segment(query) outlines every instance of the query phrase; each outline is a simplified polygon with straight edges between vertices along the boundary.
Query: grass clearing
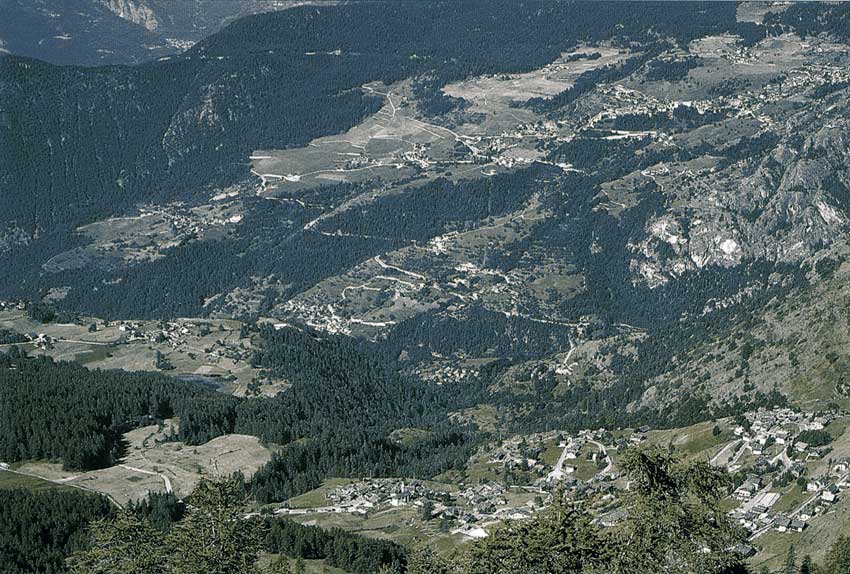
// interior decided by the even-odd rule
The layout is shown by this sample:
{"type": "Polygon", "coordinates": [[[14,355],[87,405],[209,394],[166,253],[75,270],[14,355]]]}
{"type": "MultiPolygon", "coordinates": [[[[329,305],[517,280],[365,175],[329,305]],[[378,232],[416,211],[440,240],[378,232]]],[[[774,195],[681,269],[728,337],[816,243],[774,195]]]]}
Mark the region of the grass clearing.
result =
{"type": "Polygon", "coordinates": [[[675,429],[652,431],[648,432],[648,442],[653,445],[665,447],[672,444],[686,461],[703,460],[707,461],[723,446],[735,439],[728,427],[728,423],[723,421],[707,421],[679,429],[675,429]],[[720,435],[714,435],[713,431],[715,424],[721,429],[720,435]]]}
{"type": "Polygon", "coordinates": [[[64,486],[38,478],[19,474],[10,471],[0,470],[0,490],[5,489],[13,489],[22,488],[36,492],[40,491],[57,489],[62,490],[70,490],[71,487],[64,486]]]}
{"type": "Polygon", "coordinates": [[[426,524],[420,519],[418,509],[407,507],[380,511],[367,516],[363,516],[344,513],[320,514],[313,514],[305,516],[293,516],[292,518],[303,524],[319,526],[323,528],[339,527],[368,537],[389,540],[402,544],[416,547],[425,544],[436,544],[436,538],[451,536],[438,534],[436,520],[426,524]]]}
{"type": "Polygon", "coordinates": [[[271,459],[272,451],[259,443],[258,438],[245,435],[225,435],[200,446],[188,446],[179,442],[167,442],[166,437],[174,421],[170,421],[162,429],[155,425],[139,428],[124,435],[128,445],[127,453],[121,464],[108,468],[84,472],[68,471],[63,469],[61,464],[35,461],[18,465],[20,471],[50,480],[66,482],[69,486],[75,486],[106,494],[122,505],[131,500],[139,500],[149,492],[164,492],[169,485],[176,495],[187,496],[202,477],[224,477],[239,471],[248,477],[271,459]]]}
{"type": "Polygon", "coordinates": [[[778,502],[772,507],[772,511],[779,513],[789,512],[796,509],[804,502],[811,497],[810,493],[803,492],[799,486],[792,482],[783,492],[778,502]]]}
{"type": "MultiPolygon", "coordinates": [[[[165,373],[173,376],[184,375],[198,375],[215,380],[221,390],[239,395],[245,394],[249,385],[259,374],[259,369],[253,368],[248,359],[252,345],[251,337],[241,337],[242,322],[225,319],[179,319],[171,322],[171,328],[186,328],[177,342],[166,340],[154,342],[152,335],[161,331],[161,321],[132,321],[133,329],[152,338],[132,337],[126,325],[117,320],[105,326],[103,320],[91,317],[81,317],[78,323],[52,323],[42,324],[32,320],[16,308],[0,311],[0,328],[35,337],[41,333],[53,340],[50,348],[36,348],[30,343],[19,345],[32,355],[48,355],[56,360],[78,361],[91,369],[118,369],[130,371],[157,371],[157,351],[175,368],[165,373]],[[90,332],[88,327],[94,323],[97,327],[96,331],[90,332]]],[[[282,381],[270,381],[274,390],[282,381]]]]}
{"type": "Polygon", "coordinates": [[[290,498],[287,502],[290,507],[298,509],[323,507],[328,505],[327,494],[339,487],[356,482],[352,479],[340,478],[332,478],[324,481],[320,487],[306,493],[290,498]]]}
{"type": "Polygon", "coordinates": [[[758,538],[755,543],[762,550],[750,561],[755,571],[765,565],[773,571],[781,567],[787,554],[788,547],[793,543],[798,557],[809,554],[815,562],[821,562],[826,553],[839,536],[850,530],[850,497],[844,496],[838,503],[834,505],[826,516],[816,516],[809,521],[808,526],[802,533],[781,533],[772,531],[758,538]]]}

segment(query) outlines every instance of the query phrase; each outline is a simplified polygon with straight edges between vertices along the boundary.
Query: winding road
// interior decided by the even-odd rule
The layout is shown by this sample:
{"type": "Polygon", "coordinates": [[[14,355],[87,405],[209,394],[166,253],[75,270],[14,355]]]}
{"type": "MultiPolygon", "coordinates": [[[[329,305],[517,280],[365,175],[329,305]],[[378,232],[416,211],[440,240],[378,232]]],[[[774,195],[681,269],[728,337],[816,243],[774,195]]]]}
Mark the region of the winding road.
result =
{"type": "Polygon", "coordinates": [[[148,475],[158,476],[163,482],[167,493],[173,493],[172,485],[170,479],[166,476],[160,473],[126,465],[122,464],[119,467],[127,470],[148,475]]]}

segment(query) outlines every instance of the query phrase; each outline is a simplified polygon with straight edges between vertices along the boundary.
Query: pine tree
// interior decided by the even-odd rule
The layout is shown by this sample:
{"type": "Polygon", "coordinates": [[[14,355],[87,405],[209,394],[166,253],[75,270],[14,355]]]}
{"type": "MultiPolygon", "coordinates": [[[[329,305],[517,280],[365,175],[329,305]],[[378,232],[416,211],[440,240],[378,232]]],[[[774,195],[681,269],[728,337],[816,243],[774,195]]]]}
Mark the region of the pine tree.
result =
{"type": "Polygon", "coordinates": [[[423,504],[420,511],[420,515],[423,521],[429,521],[433,518],[434,505],[431,500],[426,499],[423,504]]]}
{"type": "Polygon", "coordinates": [[[850,536],[842,535],[838,539],[833,545],[825,558],[822,570],[823,574],[845,574],[850,571],[850,536]]]}
{"type": "Polygon", "coordinates": [[[244,519],[241,514],[246,500],[243,484],[235,478],[216,482],[203,480],[197,485],[189,500],[190,511],[186,517],[172,529],[168,538],[169,544],[176,550],[173,560],[173,574],[252,574],[261,548],[262,522],[244,519]]]}
{"type": "Polygon", "coordinates": [[[284,555],[280,555],[273,560],[271,564],[266,571],[266,574],[292,574],[292,569],[288,558],[284,555]]]}
{"type": "Polygon", "coordinates": [[[794,545],[790,545],[787,551],[783,569],[783,574],[796,574],[797,570],[796,557],[796,553],[794,545]]]}
{"type": "Polygon", "coordinates": [[[104,519],[90,524],[90,548],[69,558],[68,563],[72,574],[164,574],[168,572],[167,562],[170,552],[161,531],[155,528],[146,520],[142,520],[130,512],[122,512],[113,520],[104,519]]]}
{"type": "Polygon", "coordinates": [[[803,558],[800,567],[799,574],[814,574],[814,566],[812,562],[811,556],[807,554],[803,558]]]}
{"type": "Polygon", "coordinates": [[[626,452],[620,464],[630,480],[631,488],[625,499],[626,518],[610,542],[615,558],[608,572],[620,574],[647,574],[661,572],[672,574],[691,574],[695,572],[726,572],[739,571],[743,566],[737,556],[726,550],[745,539],[743,532],[724,514],[718,511],[717,505],[728,491],[730,480],[728,474],[703,462],[684,465],[679,463],[675,455],[664,449],[633,449],[626,452]]]}
{"type": "Polygon", "coordinates": [[[254,574],[264,528],[262,522],[245,519],[241,514],[245,500],[244,487],[238,480],[231,479],[215,482],[204,480],[199,483],[190,498],[189,513],[166,534],[132,512],[121,512],[116,519],[96,522],[91,525],[91,544],[89,549],[73,555],[67,560],[73,574],[254,574]]]}
{"type": "Polygon", "coordinates": [[[411,556],[408,562],[407,569],[407,574],[449,574],[450,570],[448,562],[434,553],[431,549],[427,547],[414,552],[411,556]]]}

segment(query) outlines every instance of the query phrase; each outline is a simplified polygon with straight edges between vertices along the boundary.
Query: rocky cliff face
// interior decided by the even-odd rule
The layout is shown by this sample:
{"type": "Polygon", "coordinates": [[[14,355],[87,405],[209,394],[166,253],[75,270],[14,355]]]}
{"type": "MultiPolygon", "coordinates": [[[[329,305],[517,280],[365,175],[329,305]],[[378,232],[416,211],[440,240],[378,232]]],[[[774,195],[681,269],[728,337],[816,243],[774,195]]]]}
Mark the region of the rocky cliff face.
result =
{"type": "Polygon", "coordinates": [[[0,0],[0,52],[31,57],[52,63],[84,65],[135,64],[179,53],[238,18],[252,14],[281,10],[308,3],[300,0],[249,0],[243,1],[187,0],[0,0]]]}
{"type": "Polygon", "coordinates": [[[121,18],[146,29],[152,32],[156,32],[160,28],[160,23],[153,9],[146,4],[144,0],[97,0],[111,11],[121,18]]]}
{"type": "Polygon", "coordinates": [[[253,14],[277,11],[313,3],[309,0],[248,0],[230,1],[208,0],[183,0],[176,2],[165,0],[91,0],[101,3],[118,17],[159,35],[171,46],[185,49],[205,37],[214,33],[236,19],[253,14]]]}
{"type": "Polygon", "coordinates": [[[645,239],[631,246],[635,253],[632,264],[637,279],[651,285],[665,284],[684,273],[711,266],[734,267],[752,259],[798,264],[837,241],[846,241],[850,194],[848,184],[850,123],[847,118],[848,94],[841,91],[825,103],[813,103],[806,110],[788,114],[783,125],[766,126],[754,137],[772,142],[762,149],[737,161],[720,163],[706,156],[700,164],[675,164],[645,171],[645,175],[657,180],[667,188],[668,208],[648,221],[645,239]]]}

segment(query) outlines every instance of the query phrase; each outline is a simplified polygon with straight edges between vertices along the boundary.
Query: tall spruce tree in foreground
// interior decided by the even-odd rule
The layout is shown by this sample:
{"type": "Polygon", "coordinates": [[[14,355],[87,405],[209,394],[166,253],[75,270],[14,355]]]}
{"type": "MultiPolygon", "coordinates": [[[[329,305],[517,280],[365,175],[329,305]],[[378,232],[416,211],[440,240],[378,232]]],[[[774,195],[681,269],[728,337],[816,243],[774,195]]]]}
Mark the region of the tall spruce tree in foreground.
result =
{"type": "Polygon", "coordinates": [[[547,511],[527,521],[509,522],[495,529],[491,536],[472,546],[464,560],[461,572],[465,574],[488,574],[494,572],[504,572],[536,574],[586,572],[602,569],[612,558],[599,529],[592,524],[590,515],[577,507],[566,503],[557,503],[547,511]]]}
{"type": "Polygon", "coordinates": [[[608,535],[608,542],[615,556],[607,570],[611,574],[654,574],[661,572],[672,574],[729,574],[747,571],[741,559],[728,549],[745,539],[745,532],[734,524],[719,507],[720,500],[728,493],[730,478],[727,473],[704,462],[681,464],[673,453],[659,449],[636,449],[625,452],[620,465],[630,480],[630,489],[625,495],[624,504],[627,516],[622,527],[613,529],[608,535]]]}
{"type": "Polygon", "coordinates": [[[252,574],[262,546],[263,534],[262,521],[243,518],[243,509],[247,501],[242,480],[231,479],[223,481],[202,481],[197,485],[190,498],[188,515],[173,528],[167,539],[168,545],[175,551],[171,561],[173,574],[252,574]]]}
{"type": "Polygon", "coordinates": [[[189,499],[188,514],[167,533],[155,528],[151,522],[131,512],[123,512],[115,519],[95,522],[90,527],[90,548],[69,558],[68,563],[73,574],[254,574],[256,562],[260,552],[264,530],[262,522],[243,518],[242,513],[246,501],[243,482],[235,479],[217,481],[201,480],[189,499]]]}
{"type": "Polygon", "coordinates": [[[165,574],[168,570],[168,561],[170,550],[166,545],[165,535],[148,521],[140,518],[133,512],[123,511],[113,519],[104,519],[91,523],[89,527],[90,548],[75,554],[67,560],[72,574],[165,574]]]}

